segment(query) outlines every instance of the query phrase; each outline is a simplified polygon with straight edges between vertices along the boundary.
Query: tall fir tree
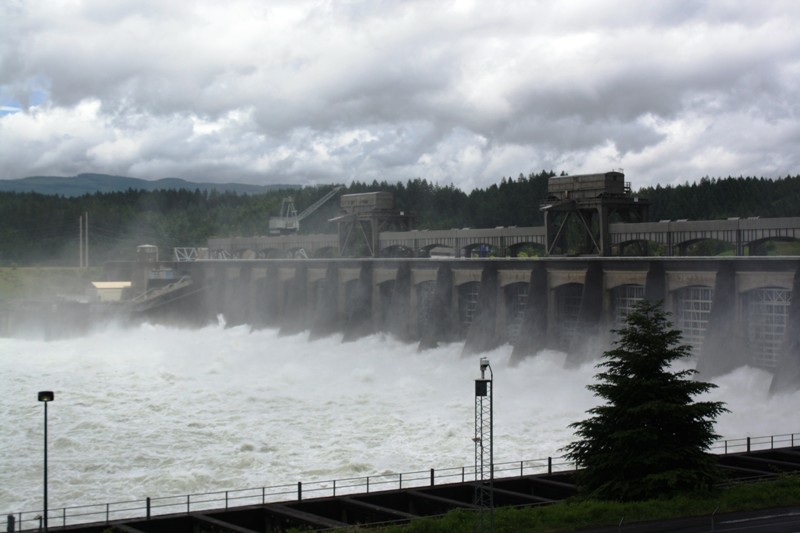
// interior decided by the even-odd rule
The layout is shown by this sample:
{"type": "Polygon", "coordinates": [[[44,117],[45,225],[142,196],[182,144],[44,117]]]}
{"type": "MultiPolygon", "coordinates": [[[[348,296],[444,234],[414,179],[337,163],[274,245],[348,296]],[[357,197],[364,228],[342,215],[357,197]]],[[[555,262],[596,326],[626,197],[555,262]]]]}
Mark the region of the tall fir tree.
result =
{"type": "Polygon", "coordinates": [[[644,300],[627,317],[624,327],[612,331],[618,335],[613,348],[605,352],[594,384],[587,387],[606,402],[589,410],[591,417],[571,425],[579,439],[565,447],[567,457],[576,461],[579,467],[578,482],[581,492],[592,498],[628,501],[668,496],[679,492],[708,490],[719,478],[716,459],[706,451],[718,437],[713,430],[715,418],[726,410],[722,402],[707,401],[695,402],[693,398],[710,390],[717,385],[692,380],[695,369],[674,370],[671,364],[689,356],[690,347],[680,344],[681,333],[673,328],[660,304],[644,300]]]}

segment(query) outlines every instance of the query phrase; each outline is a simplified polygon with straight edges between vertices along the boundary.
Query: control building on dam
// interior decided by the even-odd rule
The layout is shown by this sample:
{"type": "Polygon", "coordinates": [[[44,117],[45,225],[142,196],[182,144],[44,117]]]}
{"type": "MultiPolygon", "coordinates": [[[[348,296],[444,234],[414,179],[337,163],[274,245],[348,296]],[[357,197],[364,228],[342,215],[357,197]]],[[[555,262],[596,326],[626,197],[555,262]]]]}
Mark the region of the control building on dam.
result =
{"type": "MultiPolygon", "coordinates": [[[[611,345],[611,330],[619,325],[638,300],[662,300],[704,373],[716,375],[746,364],[770,370],[781,380],[800,384],[800,303],[791,297],[798,289],[800,257],[763,257],[764,245],[775,240],[800,240],[800,218],[646,222],[647,202],[635,198],[620,171],[602,174],[550,178],[547,199],[540,207],[546,216],[544,227],[426,231],[396,230],[397,226],[408,226],[411,217],[395,210],[392,199],[383,193],[342,196],[342,215],[336,218],[339,234],[321,235],[284,234],[250,238],[209,239],[207,249],[176,249],[170,268],[180,274],[182,294],[141,306],[166,317],[176,307],[205,321],[222,313],[228,324],[276,325],[288,332],[309,329],[314,336],[341,331],[350,338],[383,331],[424,348],[443,342],[464,342],[464,352],[482,352],[506,343],[513,345],[516,359],[548,347],[563,350],[574,363],[596,357],[611,345]],[[731,244],[734,257],[686,257],[692,244],[709,238],[731,244]],[[525,259],[518,251],[538,247],[543,257],[525,259]],[[648,256],[656,248],[661,256],[648,256]]],[[[133,285],[148,288],[147,262],[133,285]]]]}

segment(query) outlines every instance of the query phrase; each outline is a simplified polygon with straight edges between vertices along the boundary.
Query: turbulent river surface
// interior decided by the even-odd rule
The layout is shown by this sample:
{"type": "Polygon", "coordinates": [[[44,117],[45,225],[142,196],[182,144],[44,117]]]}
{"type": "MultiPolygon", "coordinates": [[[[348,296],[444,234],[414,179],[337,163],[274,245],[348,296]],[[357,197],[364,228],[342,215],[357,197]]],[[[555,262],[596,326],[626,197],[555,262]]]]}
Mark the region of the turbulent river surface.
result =
{"type": "MultiPolygon", "coordinates": [[[[474,380],[480,377],[479,356],[461,357],[462,344],[445,345],[424,352],[380,334],[345,343],[338,335],[310,341],[307,333],[281,337],[276,330],[215,326],[192,330],[146,325],[134,328],[112,327],[86,337],[55,341],[0,339],[0,454],[0,513],[41,509],[43,446],[43,405],[36,400],[38,390],[54,390],[56,400],[48,405],[49,501],[50,508],[193,493],[472,465],[474,452],[474,380]]],[[[510,346],[486,353],[494,372],[495,463],[552,457],[573,437],[568,424],[583,419],[596,400],[586,388],[596,371],[593,363],[567,369],[563,353],[544,351],[511,367],[510,346]]],[[[769,396],[770,373],[743,367],[728,375],[712,380],[720,386],[709,397],[724,400],[731,412],[721,416],[715,429],[726,439],[795,432],[800,393],[769,396]]]]}

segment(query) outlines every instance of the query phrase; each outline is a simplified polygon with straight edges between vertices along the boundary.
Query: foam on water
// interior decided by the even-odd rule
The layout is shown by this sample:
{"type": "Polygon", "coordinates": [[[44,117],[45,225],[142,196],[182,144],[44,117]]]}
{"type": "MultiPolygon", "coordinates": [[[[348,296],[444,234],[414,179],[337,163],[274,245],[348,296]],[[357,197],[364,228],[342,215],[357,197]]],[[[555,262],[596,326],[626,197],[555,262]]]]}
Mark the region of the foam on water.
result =
{"type": "MultiPolygon", "coordinates": [[[[379,335],[344,344],[340,335],[310,341],[307,334],[280,337],[276,330],[251,331],[245,327],[226,328],[222,325],[191,331],[150,325],[127,329],[109,329],[84,338],[50,342],[4,339],[0,345],[0,407],[2,463],[0,485],[0,513],[41,508],[42,446],[42,406],[35,398],[38,390],[55,390],[55,401],[48,407],[50,507],[282,484],[287,483],[470,465],[473,459],[473,380],[479,377],[478,356],[462,358],[460,343],[418,353],[414,346],[379,335]]],[[[596,370],[592,364],[565,369],[564,354],[546,351],[510,367],[511,347],[505,346],[487,354],[494,370],[495,462],[554,457],[571,438],[570,423],[584,418],[596,400],[586,388],[596,370]]],[[[800,393],[768,396],[770,374],[744,367],[715,381],[719,386],[710,397],[726,401],[732,412],[719,418],[717,432],[728,438],[793,432],[800,393]]]]}

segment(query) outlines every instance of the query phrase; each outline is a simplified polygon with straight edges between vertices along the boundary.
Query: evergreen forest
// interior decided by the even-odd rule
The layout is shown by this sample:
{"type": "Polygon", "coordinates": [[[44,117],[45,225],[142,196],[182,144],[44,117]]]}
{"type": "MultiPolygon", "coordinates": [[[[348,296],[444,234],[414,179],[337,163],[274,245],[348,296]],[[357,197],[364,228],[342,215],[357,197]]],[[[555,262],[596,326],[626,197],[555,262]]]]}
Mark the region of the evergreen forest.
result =
{"type": "MultiPolygon", "coordinates": [[[[211,236],[256,236],[269,234],[269,218],[280,214],[282,201],[290,195],[298,212],[308,207],[337,185],[332,184],[249,194],[196,189],[136,190],[96,193],[73,197],[15,192],[0,192],[0,266],[78,266],[79,218],[87,212],[89,221],[90,264],[96,265],[104,261],[133,259],[137,245],[152,243],[168,254],[175,247],[202,247],[211,236]]],[[[503,179],[496,184],[466,193],[452,185],[439,185],[420,178],[404,182],[351,182],[340,194],[385,191],[394,193],[396,209],[415,215],[415,227],[421,229],[490,228],[501,226],[536,226],[544,224],[540,206],[546,199],[548,178],[555,175],[551,170],[503,179]]],[[[637,190],[635,195],[650,200],[649,220],[681,219],[702,220],[735,217],[779,217],[800,216],[800,179],[799,175],[775,180],[749,177],[703,178],[692,184],[649,187],[637,190]]],[[[300,233],[336,233],[336,226],[328,221],[339,213],[338,201],[334,198],[301,222],[300,233]]]]}

